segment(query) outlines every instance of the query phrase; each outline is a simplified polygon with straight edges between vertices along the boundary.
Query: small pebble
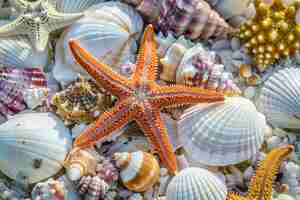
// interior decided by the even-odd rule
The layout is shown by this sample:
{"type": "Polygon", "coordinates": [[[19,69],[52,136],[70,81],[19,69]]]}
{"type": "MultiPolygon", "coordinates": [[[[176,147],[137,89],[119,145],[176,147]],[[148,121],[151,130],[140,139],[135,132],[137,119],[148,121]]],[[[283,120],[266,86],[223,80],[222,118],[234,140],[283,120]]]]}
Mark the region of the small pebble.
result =
{"type": "Polygon", "coordinates": [[[211,48],[212,50],[216,50],[229,49],[230,47],[230,42],[227,40],[219,40],[217,41],[213,44],[211,48]]]}
{"type": "Polygon", "coordinates": [[[233,37],[231,41],[231,48],[235,51],[239,50],[240,48],[240,40],[238,38],[234,37],[233,37]]]}

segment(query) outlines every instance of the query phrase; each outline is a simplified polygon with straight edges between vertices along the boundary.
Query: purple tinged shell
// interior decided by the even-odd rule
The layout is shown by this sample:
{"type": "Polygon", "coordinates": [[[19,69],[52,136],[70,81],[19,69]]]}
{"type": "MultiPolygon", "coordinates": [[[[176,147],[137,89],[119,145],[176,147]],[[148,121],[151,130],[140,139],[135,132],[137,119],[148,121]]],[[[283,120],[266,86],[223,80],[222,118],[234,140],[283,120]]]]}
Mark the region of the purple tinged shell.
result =
{"type": "Polygon", "coordinates": [[[0,114],[6,117],[9,115],[13,115],[25,109],[26,107],[24,100],[23,93],[26,89],[35,88],[46,88],[47,84],[45,75],[40,69],[34,68],[27,68],[23,69],[13,68],[0,68],[0,114]]]}
{"type": "Polygon", "coordinates": [[[79,183],[79,190],[78,190],[81,195],[84,195],[84,200],[103,200],[109,188],[109,186],[104,180],[97,176],[92,177],[88,176],[84,176],[86,177],[82,177],[79,183]]]}
{"type": "Polygon", "coordinates": [[[109,160],[105,160],[100,164],[98,164],[96,168],[96,172],[97,176],[101,178],[106,181],[109,185],[118,180],[119,176],[119,174],[118,170],[113,163],[109,160]]]}

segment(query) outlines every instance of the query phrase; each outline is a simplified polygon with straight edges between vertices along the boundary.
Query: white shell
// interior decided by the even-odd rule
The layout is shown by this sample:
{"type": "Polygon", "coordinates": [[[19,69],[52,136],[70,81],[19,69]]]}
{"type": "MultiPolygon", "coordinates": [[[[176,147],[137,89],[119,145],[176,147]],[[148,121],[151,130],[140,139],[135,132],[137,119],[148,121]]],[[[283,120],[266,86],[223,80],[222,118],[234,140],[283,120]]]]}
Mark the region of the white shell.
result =
{"type": "Polygon", "coordinates": [[[265,83],[262,89],[258,102],[258,107],[261,112],[265,114],[267,121],[271,123],[273,126],[281,128],[293,128],[297,129],[300,128],[300,73],[300,69],[296,68],[286,68],[277,72],[270,77],[265,83]]]}
{"type": "Polygon", "coordinates": [[[28,68],[38,68],[43,69],[46,65],[48,61],[48,55],[47,50],[46,50],[42,52],[38,52],[32,48],[32,47],[29,41],[25,38],[21,36],[18,36],[14,37],[6,37],[0,38],[0,67],[5,67],[28,68]]]}
{"type": "Polygon", "coordinates": [[[208,165],[213,165],[222,166],[235,164],[248,159],[257,153],[263,141],[266,124],[265,117],[257,111],[253,103],[246,98],[238,97],[231,97],[226,99],[224,103],[198,104],[185,111],[178,123],[178,132],[180,140],[188,153],[188,156],[192,162],[199,162],[208,165]]]}
{"type": "Polygon", "coordinates": [[[30,183],[34,183],[42,180],[54,175],[63,167],[63,163],[66,156],[72,145],[72,141],[70,133],[61,120],[51,113],[24,113],[15,115],[6,122],[0,125],[0,170],[10,178],[30,183]]]}
{"type": "Polygon", "coordinates": [[[199,168],[187,168],[179,172],[179,174],[172,179],[167,189],[166,200],[222,200],[226,200],[227,190],[225,184],[220,180],[212,173],[207,170],[199,168]]]}
{"type": "Polygon", "coordinates": [[[51,0],[55,2],[56,4],[56,8],[60,11],[66,13],[72,13],[81,12],[85,10],[91,6],[95,4],[96,4],[106,1],[104,0],[79,0],[81,1],[75,0],[51,0]]]}
{"type": "Polygon", "coordinates": [[[140,16],[134,9],[125,4],[118,2],[108,2],[95,5],[85,11],[85,17],[84,17],[72,25],[63,33],[56,46],[56,54],[55,56],[56,62],[53,70],[54,76],[57,80],[63,84],[67,84],[76,79],[77,73],[81,73],[83,75],[87,75],[83,68],[77,64],[69,48],[68,42],[72,39],[75,39],[79,41],[81,46],[90,52],[90,53],[101,61],[109,65],[118,71],[120,70],[120,66],[126,63],[134,62],[137,46],[137,40],[142,32],[143,24],[142,18],[140,16]]]}

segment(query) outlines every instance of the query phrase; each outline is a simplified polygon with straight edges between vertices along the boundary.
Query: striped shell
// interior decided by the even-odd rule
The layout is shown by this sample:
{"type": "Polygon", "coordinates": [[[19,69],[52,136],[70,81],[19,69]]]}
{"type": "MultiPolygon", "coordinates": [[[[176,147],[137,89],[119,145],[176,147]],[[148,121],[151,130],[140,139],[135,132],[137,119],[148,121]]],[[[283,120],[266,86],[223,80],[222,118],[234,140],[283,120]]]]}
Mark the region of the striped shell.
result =
{"type": "Polygon", "coordinates": [[[83,75],[87,75],[80,65],[77,64],[69,48],[69,44],[70,39],[75,39],[79,41],[82,47],[91,52],[94,56],[118,71],[120,70],[120,66],[129,62],[134,62],[136,50],[137,50],[137,40],[142,32],[143,24],[142,18],[139,15],[134,9],[125,4],[118,2],[104,2],[106,3],[101,3],[94,6],[85,11],[85,17],[84,17],[72,25],[63,33],[56,46],[56,53],[55,57],[56,61],[53,72],[56,79],[61,83],[66,84],[76,79],[78,73],[83,75]]]}
{"type": "Polygon", "coordinates": [[[239,95],[241,92],[239,88],[235,84],[233,81],[233,74],[224,71],[224,66],[217,63],[215,53],[211,51],[205,49],[202,44],[199,43],[195,44],[186,39],[182,36],[174,41],[172,36],[165,37],[160,34],[157,36],[158,44],[159,42],[158,48],[162,58],[160,60],[162,67],[162,72],[160,76],[164,81],[171,82],[176,81],[177,84],[183,84],[207,89],[216,91],[220,91],[229,96],[239,95]],[[173,43],[169,42],[172,41],[173,43]]]}
{"type": "Polygon", "coordinates": [[[0,170],[9,177],[18,181],[29,183],[35,183],[52,176],[59,172],[62,169],[64,160],[71,147],[72,143],[71,135],[68,129],[64,125],[62,121],[54,115],[50,113],[24,113],[15,115],[6,122],[0,125],[0,170]]]}
{"type": "Polygon", "coordinates": [[[32,47],[30,42],[25,37],[19,36],[17,37],[10,37],[0,38],[0,68],[3,67],[27,68],[38,68],[43,69],[46,65],[48,61],[48,55],[47,51],[38,52],[33,48],[32,47]]]}
{"type": "Polygon", "coordinates": [[[84,195],[84,199],[87,200],[95,200],[104,199],[105,195],[109,188],[109,185],[103,180],[100,177],[96,176],[93,177],[89,176],[86,176],[82,177],[78,185],[79,190],[79,194],[84,195]]]}
{"type": "Polygon", "coordinates": [[[27,89],[36,88],[42,88],[46,90],[46,84],[47,86],[45,74],[39,69],[29,68],[22,69],[14,68],[0,68],[0,114],[6,117],[9,115],[13,115],[25,109],[26,107],[24,100],[24,95],[27,89]]]}
{"type": "Polygon", "coordinates": [[[277,127],[284,128],[300,128],[300,72],[300,68],[286,68],[274,73],[264,84],[262,88],[260,96],[258,100],[258,107],[261,112],[265,114],[268,122],[277,127]]]}
{"type": "Polygon", "coordinates": [[[264,115],[263,115],[257,111],[254,104],[247,99],[240,97],[228,97],[224,103],[200,104],[196,105],[185,111],[178,123],[178,131],[180,140],[187,151],[189,159],[193,162],[199,162],[207,165],[224,166],[238,163],[248,159],[255,155],[260,148],[263,141],[265,131],[267,127],[264,115]]]}
{"type": "Polygon", "coordinates": [[[78,1],[70,0],[52,0],[56,6],[57,9],[62,12],[67,13],[72,13],[81,12],[87,9],[93,5],[100,3],[106,0],[82,0],[78,1]]]}
{"type": "Polygon", "coordinates": [[[148,153],[140,151],[130,153],[115,153],[114,155],[115,161],[116,159],[117,166],[121,168],[120,176],[123,183],[128,189],[137,192],[141,192],[145,191],[149,189],[158,181],[160,174],[160,168],[158,163],[154,156],[148,153]]]}
{"type": "Polygon", "coordinates": [[[209,200],[225,200],[227,193],[226,185],[211,172],[201,168],[197,168],[191,167],[192,168],[187,168],[181,171],[178,175],[173,178],[169,184],[167,189],[166,200],[204,200],[202,199],[209,200]]]}
{"type": "Polygon", "coordinates": [[[159,1],[155,0],[143,0],[139,1],[133,0],[124,0],[124,1],[137,7],[137,11],[138,10],[152,23],[156,25],[157,30],[161,31],[165,34],[170,31],[176,34],[176,36],[185,35],[191,39],[207,39],[211,37],[217,37],[221,38],[233,32],[233,28],[225,22],[225,20],[219,16],[219,14],[210,7],[208,3],[203,0],[163,0],[159,1]]]}

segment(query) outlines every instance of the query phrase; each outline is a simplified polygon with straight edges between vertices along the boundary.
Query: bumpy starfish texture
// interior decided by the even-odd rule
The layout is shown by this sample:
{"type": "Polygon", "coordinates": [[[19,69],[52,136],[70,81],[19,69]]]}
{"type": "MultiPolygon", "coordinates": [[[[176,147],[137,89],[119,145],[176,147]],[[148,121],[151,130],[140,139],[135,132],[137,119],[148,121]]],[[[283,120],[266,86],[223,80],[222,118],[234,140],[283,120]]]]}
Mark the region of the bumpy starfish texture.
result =
{"type": "Polygon", "coordinates": [[[175,173],[177,169],[176,158],[172,147],[168,138],[166,128],[160,116],[160,109],[168,106],[190,104],[205,102],[223,101],[224,97],[222,93],[208,91],[197,88],[182,86],[159,86],[155,81],[157,77],[158,58],[156,52],[156,43],[154,39],[153,25],[149,25],[145,31],[137,59],[136,69],[132,76],[128,79],[116,73],[108,66],[100,62],[79,45],[77,41],[70,41],[70,48],[77,62],[95,79],[97,83],[110,93],[118,98],[117,104],[110,110],[101,115],[98,120],[84,131],[75,141],[75,147],[84,148],[91,146],[98,140],[110,135],[114,131],[122,127],[131,121],[136,121],[148,139],[151,145],[158,154],[164,164],[170,172],[175,173]]]}
{"type": "Polygon", "coordinates": [[[53,31],[64,27],[69,25],[83,16],[83,13],[78,13],[66,14],[58,12],[54,6],[46,0],[38,0],[40,1],[30,3],[23,0],[14,0],[12,4],[16,6],[17,11],[21,13],[15,20],[1,27],[0,28],[0,37],[3,37],[15,35],[27,35],[35,48],[39,51],[43,51],[46,47],[48,43],[49,38],[49,34],[53,31]]]}
{"type": "Polygon", "coordinates": [[[272,184],[274,180],[282,162],[293,152],[294,148],[292,145],[285,145],[287,146],[280,147],[272,150],[266,157],[259,165],[254,176],[252,178],[250,182],[249,188],[247,196],[244,197],[232,192],[228,193],[227,198],[227,200],[271,200],[272,198],[272,184]]]}

